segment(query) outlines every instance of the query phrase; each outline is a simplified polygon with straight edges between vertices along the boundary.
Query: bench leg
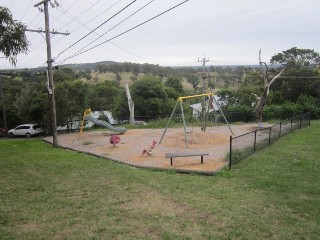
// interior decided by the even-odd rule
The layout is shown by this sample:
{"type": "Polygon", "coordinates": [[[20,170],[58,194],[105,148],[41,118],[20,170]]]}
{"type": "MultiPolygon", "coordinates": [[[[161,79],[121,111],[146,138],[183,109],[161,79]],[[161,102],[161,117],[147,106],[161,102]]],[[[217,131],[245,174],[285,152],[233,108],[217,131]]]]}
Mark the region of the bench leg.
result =
{"type": "Polygon", "coordinates": [[[203,156],[201,156],[201,164],[203,164],[203,156]]]}
{"type": "Polygon", "coordinates": [[[173,162],[171,157],[170,160],[170,164],[173,165],[173,162]]]}

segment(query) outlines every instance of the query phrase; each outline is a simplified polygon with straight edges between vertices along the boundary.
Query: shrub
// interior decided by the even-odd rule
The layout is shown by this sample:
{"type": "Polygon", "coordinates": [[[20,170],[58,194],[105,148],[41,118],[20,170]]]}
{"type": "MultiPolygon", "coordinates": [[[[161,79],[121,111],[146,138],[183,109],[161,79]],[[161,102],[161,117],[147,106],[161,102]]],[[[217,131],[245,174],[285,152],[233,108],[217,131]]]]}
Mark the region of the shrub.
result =
{"type": "MultiPolygon", "coordinates": [[[[255,112],[253,108],[249,106],[243,105],[237,105],[229,107],[227,112],[225,112],[226,117],[229,122],[239,122],[237,121],[250,122],[255,121],[255,112]]],[[[218,120],[220,122],[224,122],[224,120],[223,116],[220,116],[218,120]]]]}

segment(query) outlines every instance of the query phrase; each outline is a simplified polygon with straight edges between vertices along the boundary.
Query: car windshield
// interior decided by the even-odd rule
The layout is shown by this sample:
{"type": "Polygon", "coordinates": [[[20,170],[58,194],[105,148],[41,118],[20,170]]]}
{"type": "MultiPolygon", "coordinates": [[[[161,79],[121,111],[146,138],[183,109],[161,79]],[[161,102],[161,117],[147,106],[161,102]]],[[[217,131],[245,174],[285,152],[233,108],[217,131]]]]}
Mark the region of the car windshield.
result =
{"type": "Polygon", "coordinates": [[[39,125],[34,125],[33,128],[35,131],[38,127],[39,129],[39,125]]]}

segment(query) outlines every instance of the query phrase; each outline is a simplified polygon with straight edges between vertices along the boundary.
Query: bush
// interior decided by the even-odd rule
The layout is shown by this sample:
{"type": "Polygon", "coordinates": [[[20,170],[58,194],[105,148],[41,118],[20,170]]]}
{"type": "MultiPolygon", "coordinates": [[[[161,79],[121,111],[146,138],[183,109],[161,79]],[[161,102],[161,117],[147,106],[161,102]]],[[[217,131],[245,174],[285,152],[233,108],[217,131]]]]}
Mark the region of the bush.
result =
{"type": "MultiPolygon", "coordinates": [[[[229,122],[239,122],[237,121],[250,122],[255,121],[256,117],[255,116],[255,112],[253,108],[249,106],[243,105],[236,105],[228,108],[228,111],[224,113],[226,117],[229,122]]],[[[223,116],[220,116],[218,120],[220,122],[224,122],[224,120],[223,116]]]]}
{"type": "Polygon", "coordinates": [[[302,106],[303,113],[307,113],[310,112],[311,114],[311,118],[316,119],[320,117],[320,107],[317,106],[316,100],[314,97],[302,94],[301,94],[296,102],[302,106]]]}
{"type": "Polygon", "coordinates": [[[263,115],[265,120],[278,119],[286,119],[297,116],[303,113],[303,108],[300,104],[296,104],[289,102],[287,102],[281,105],[276,105],[266,106],[263,111],[263,115]]]}

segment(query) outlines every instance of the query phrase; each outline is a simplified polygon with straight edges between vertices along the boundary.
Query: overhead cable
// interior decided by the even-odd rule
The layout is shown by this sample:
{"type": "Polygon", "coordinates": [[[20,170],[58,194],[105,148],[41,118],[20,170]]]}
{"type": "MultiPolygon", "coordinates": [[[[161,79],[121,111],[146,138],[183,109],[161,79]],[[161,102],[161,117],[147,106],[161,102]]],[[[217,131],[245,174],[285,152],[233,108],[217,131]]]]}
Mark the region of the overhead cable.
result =
{"type": "Polygon", "coordinates": [[[97,27],[81,38],[77,41],[61,52],[59,53],[58,57],[63,53],[78,43],[85,38],[91,34],[96,30],[105,24],[117,15],[119,14],[135,2],[138,0],[135,0],[133,1],[127,5],[115,14],[105,21],[97,27]]]}
{"type": "Polygon", "coordinates": [[[82,54],[100,46],[104,44],[129,32],[149,22],[172,10],[176,8],[189,1],[190,0],[186,0],[184,1],[157,15],[135,26],[113,37],[105,41],[90,48],[86,50],[73,55],[61,61],[62,62],[66,61],[67,60],[82,54]]]}
{"type": "Polygon", "coordinates": [[[90,43],[83,47],[75,53],[73,54],[76,54],[80,52],[95,42],[99,39],[101,38],[109,32],[117,27],[130,18],[136,14],[144,8],[148,6],[150,4],[156,0],[152,0],[150,1],[146,4],[133,13],[131,14],[123,20],[110,29],[106,32],[101,35],[94,40],[90,42],[90,43]]]}

